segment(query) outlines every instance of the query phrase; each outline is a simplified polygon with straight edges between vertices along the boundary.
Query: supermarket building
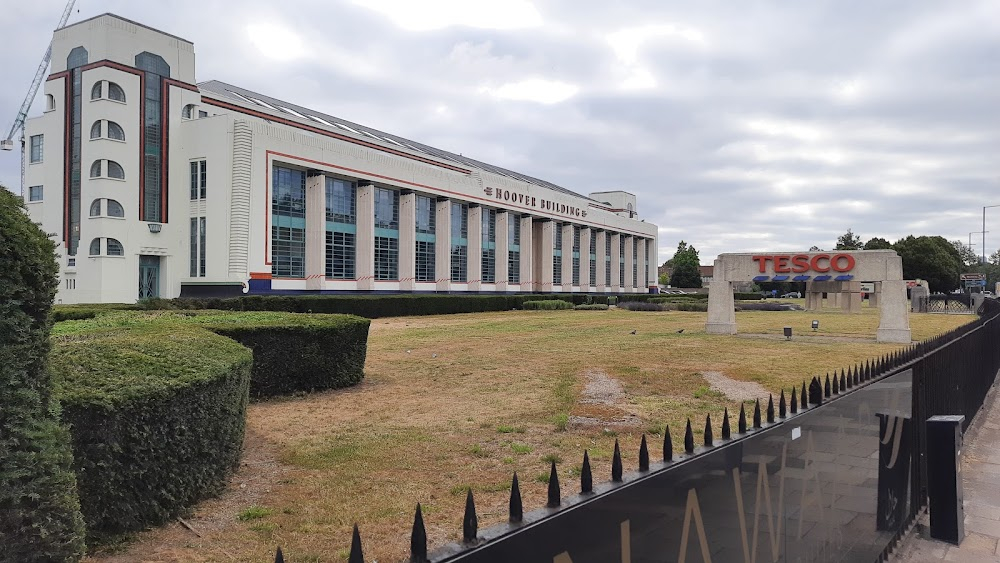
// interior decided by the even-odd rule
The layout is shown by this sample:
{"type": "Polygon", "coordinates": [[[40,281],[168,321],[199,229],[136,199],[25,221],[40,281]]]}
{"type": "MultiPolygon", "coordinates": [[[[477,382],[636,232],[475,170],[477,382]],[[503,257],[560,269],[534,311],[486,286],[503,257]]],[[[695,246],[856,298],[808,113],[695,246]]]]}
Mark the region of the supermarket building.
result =
{"type": "Polygon", "coordinates": [[[635,195],[618,190],[584,196],[544,181],[441,150],[221,82],[195,82],[194,44],[109,13],[55,30],[43,114],[26,122],[24,199],[30,216],[58,241],[60,258],[59,303],[133,302],[140,298],[280,293],[455,292],[629,293],[647,291],[656,284],[657,227],[637,218],[635,195]]]}

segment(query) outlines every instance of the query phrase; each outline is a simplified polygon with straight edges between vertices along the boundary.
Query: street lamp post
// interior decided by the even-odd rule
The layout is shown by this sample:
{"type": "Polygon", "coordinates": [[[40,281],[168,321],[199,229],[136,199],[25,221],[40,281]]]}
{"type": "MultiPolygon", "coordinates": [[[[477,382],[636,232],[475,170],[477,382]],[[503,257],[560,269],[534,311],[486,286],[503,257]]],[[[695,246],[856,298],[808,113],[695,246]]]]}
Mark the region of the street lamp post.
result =
{"type": "Polygon", "coordinates": [[[982,247],[982,263],[985,264],[986,262],[986,253],[985,238],[986,230],[985,232],[986,209],[989,208],[1000,207],[1000,204],[994,204],[996,205],[983,206],[982,235],[983,246],[982,247]]]}

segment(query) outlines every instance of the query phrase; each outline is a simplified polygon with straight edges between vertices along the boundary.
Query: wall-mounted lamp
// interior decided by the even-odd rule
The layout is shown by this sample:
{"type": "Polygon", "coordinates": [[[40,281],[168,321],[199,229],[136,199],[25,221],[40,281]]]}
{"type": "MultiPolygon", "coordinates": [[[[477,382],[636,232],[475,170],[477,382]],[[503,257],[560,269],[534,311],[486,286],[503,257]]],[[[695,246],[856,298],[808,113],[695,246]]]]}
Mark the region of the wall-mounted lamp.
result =
{"type": "Polygon", "coordinates": [[[150,223],[149,222],[148,227],[150,233],[157,233],[161,232],[162,226],[161,224],[157,223],[150,223]]]}
{"type": "Polygon", "coordinates": [[[783,330],[786,340],[791,340],[792,336],[792,327],[785,326],[783,330]]]}
{"type": "Polygon", "coordinates": [[[813,320],[811,324],[812,329],[814,332],[818,330],[819,325],[819,321],[817,320],[813,320]]]}

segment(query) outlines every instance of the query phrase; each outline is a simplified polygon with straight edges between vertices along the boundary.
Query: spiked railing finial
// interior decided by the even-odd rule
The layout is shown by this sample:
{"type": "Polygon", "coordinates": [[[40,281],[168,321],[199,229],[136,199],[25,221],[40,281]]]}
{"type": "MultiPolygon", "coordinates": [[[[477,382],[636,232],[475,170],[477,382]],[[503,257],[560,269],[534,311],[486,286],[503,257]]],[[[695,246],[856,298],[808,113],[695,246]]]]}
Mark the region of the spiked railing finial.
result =
{"type": "Polygon", "coordinates": [[[512,479],[511,490],[509,504],[509,523],[520,523],[523,518],[523,508],[517,473],[515,472],[512,479]]]}
{"type": "Polygon", "coordinates": [[[790,400],[789,405],[791,414],[797,413],[798,405],[798,399],[796,395],[796,389],[794,385],[792,388],[790,400]]]}
{"type": "Polygon", "coordinates": [[[672,440],[668,423],[664,429],[664,438],[663,445],[662,458],[664,462],[668,462],[672,461],[673,457],[673,451],[672,440]]]}
{"type": "Polygon", "coordinates": [[[769,424],[773,424],[775,420],[775,408],[772,394],[769,394],[768,402],[766,412],[766,419],[769,424]]]}
{"type": "Polygon", "coordinates": [[[561,502],[561,497],[560,488],[555,461],[553,460],[551,464],[550,476],[548,486],[548,495],[547,507],[552,508],[560,506],[561,502]]]}
{"type": "Polygon", "coordinates": [[[612,482],[621,482],[622,480],[623,469],[619,444],[618,440],[616,438],[612,462],[612,482]]]}
{"type": "Polygon", "coordinates": [[[648,448],[645,434],[642,434],[639,452],[639,471],[649,471],[649,459],[648,448]]]}
{"type": "Polygon", "coordinates": [[[706,419],[704,431],[704,442],[703,442],[706,447],[712,447],[714,442],[713,435],[713,431],[711,421],[710,414],[706,415],[706,419]]]}
{"type": "Polygon", "coordinates": [[[778,414],[780,418],[785,418],[787,413],[786,414],[787,407],[785,395],[784,391],[782,388],[780,395],[778,407],[778,414]]]}
{"type": "Polygon", "coordinates": [[[581,493],[589,493],[593,492],[593,488],[592,471],[588,453],[585,449],[583,462],[581,470],[581,493]]]}
{"type": "Polygon", "coordinates": [[[693,435],[690,418],[687,419],[684,440],[684,444],[685,452],[689,454],[693,453],[695,448],[694,444],[693,435]]]}
{"type": "Polygon", "coordinates": [[[357,523],[355,523],[353,528],[352,539],[348,561],[348,563],[364,563],[364,559],[360,535],[357,523]]]}
{"type": "Polygon", "coordinates": [[[725,440],[731,439],[731,434],[730,419],[728,413],[728,408],[726,407],[724,411],[724,415],[722,425],[721,434],[721,438],[725,440]]]}
{"type": "Polygon", "coordinates": [[[755,401],[755,406],[753,414],[753,426],[756,430],[762,428],[761,417],[761,413],[760,402],[759,398],[755,401]]]}
{"type": "Polygon", "coordinates": [[[745,410],[745,405],[742,401],[740,405],[740,410],[738,418],[738,430],[740,434],[745,434],[747,431],[747,422],[745,410]]]}
{"type": "Polygon", "coordinates": [[[463,518],[463,542],[471,542],[476,540],[478,532],[478,518],[476,512],[473,493],[470,486],[467,493],[465,512],[463,518]]]}
{"type": "Polygon", "coordinates": [[[427,563],[427,539],[426,530],[423,522],[421,505],[418,503],[416,508],[411,535],[410,558],[410,563],[427,563]]]}

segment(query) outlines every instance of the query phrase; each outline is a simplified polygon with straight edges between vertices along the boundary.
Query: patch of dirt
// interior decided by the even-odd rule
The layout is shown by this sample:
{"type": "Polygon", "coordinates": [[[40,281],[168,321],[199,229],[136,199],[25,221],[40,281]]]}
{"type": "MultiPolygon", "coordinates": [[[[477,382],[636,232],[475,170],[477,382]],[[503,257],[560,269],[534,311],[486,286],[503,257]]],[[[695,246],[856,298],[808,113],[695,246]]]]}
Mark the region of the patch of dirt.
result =
{"type": "Polygon", "coordinates": [[[198,503],[193,513],[183,518],[193,531],[177,520],[158,528],[136,534],[125,550],[117,553],[96,553],[86,558],[84,562],[125,563],[140,561],[181,561],[194,559],[192,548],[196,550],[199,544],[211,544],[213,537],[240,525],[236,517],[243,510],[252,505],[267,505],[264,499],[286,479],[293,468],[279,463],[274,446],[248,425],[244,442],[244,448],[240,466],[230,479],[225,491],[217,497],[198,503]]]}
{"type": "Polygon", "coordinates": [[[640,425],[641,419],[633,413],[627,411],[627,396],[621,382],[611,377],[602,370],[591,369],[586,372],[587,381],[581,397],[568,420],[568,424],[573,427],[634,427],[640,425]]]}
{"type": "Polygon", "coordinates": [[[708,382],[712,390],[723,393],[728,399],[741,402],[747,400],[752,400],[763,397],[767,397],[768,392],[761,384],[754,382],[745,382],[732,379],[717,371],[706,371],[701,373],[702,377],[708,382]]]}

